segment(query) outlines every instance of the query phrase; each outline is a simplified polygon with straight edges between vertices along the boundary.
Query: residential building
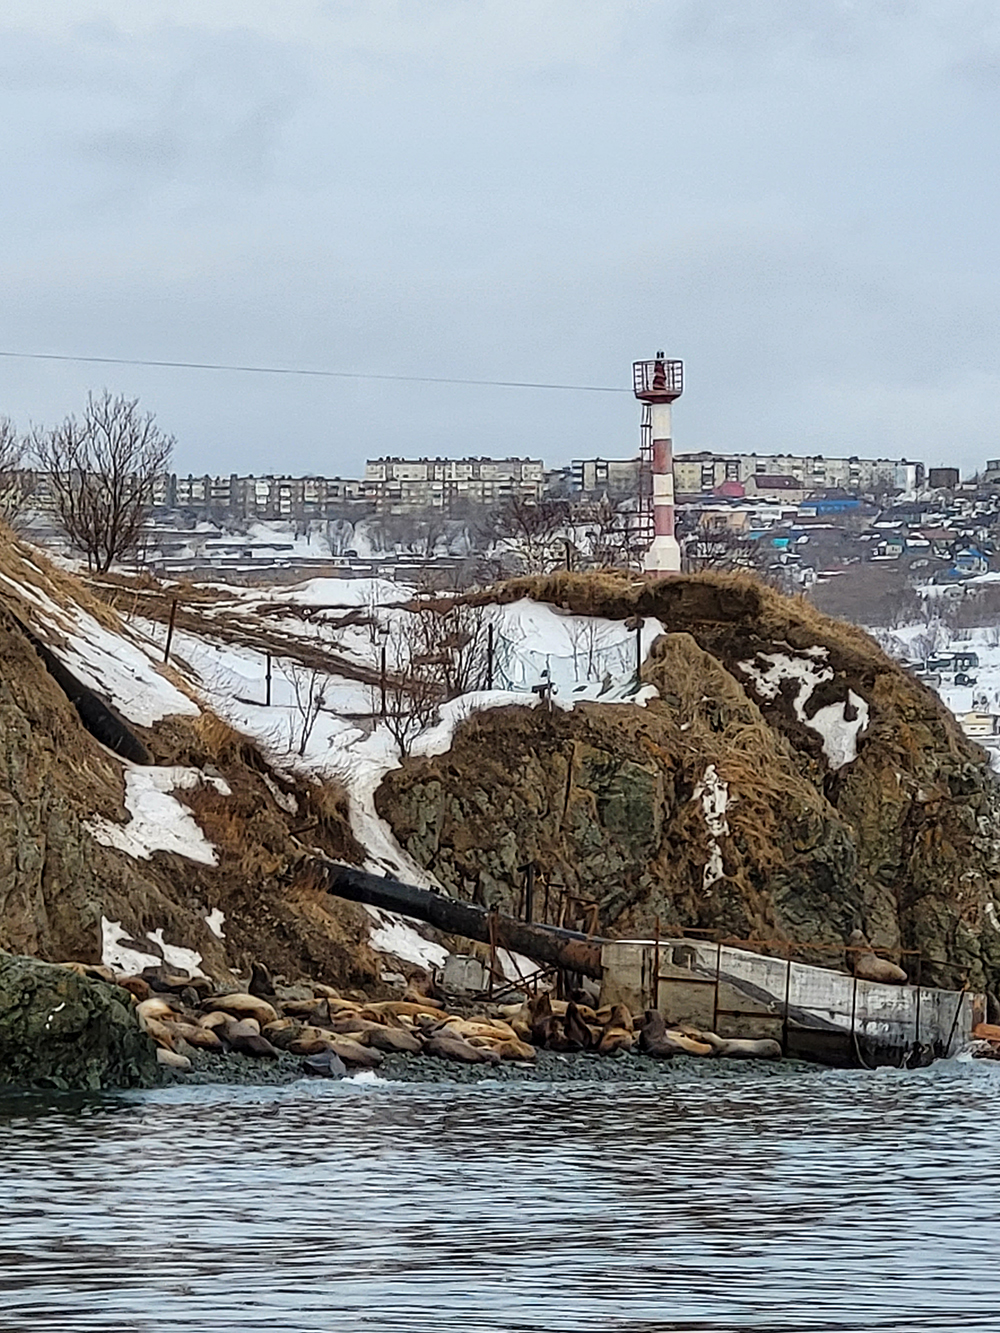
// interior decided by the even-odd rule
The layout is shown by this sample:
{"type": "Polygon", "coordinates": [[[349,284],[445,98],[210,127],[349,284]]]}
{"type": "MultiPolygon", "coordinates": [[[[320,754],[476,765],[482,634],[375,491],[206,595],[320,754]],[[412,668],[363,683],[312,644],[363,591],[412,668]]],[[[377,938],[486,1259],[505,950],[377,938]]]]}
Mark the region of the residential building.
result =
{"type": "Polygon", "coordinates": [[[681,494],[705,494],[730,481],[746,485],[757,477],[785,476],[794,478],[806,494],[816,490],[842,489],[852,494],[891,489],[909,493],[923,485],[924,473],[923,464],[900,459],[827,458],[823,456],[763,455],[704,451],[697,453],[679,454],[674,457],[675,489],[681,494]]]}
{"type": "Polygon", "coordinates": [[[543,461],[525,458],[403,459],[395,456],[366,461],[363,494],[382,512],[396,513],[426,509],[452,510],[458,503],[495,504],[515,495],[534,500],[541,499],[545,485],[545,467],[543,461]]]}
{"type": "Polygon", "coordinates": [[[637,457],[629,459],[608,460],[601,458],[571,460],[569,476],[570,492],[583,494],[607,494],[612,497],[638,494],[640,461],[637,457]]]}

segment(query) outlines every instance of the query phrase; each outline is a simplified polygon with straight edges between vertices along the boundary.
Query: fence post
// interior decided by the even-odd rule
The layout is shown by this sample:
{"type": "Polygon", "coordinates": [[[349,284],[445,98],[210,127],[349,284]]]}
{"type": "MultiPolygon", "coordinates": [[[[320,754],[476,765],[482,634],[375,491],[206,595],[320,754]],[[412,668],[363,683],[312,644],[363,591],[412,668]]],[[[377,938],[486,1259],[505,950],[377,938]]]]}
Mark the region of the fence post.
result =
{"type": "Polygon", "coordinates": [[[163,660],[165,664],[169,661],[176,614],[178,602],[175,597],[172,601],[168,624],[167,634],[163,660]]]}
{"type": "Polygon", "coordinates": [[[380,658],[380,693],[381,715],[384,719],[387,714],[386,687],[387,659],[387,652],[385,643],[381,645],[380,658]]]}
{"type": "Polygon", "coordinates": [[[272,696],[272,657],[269,651],[266,654],[265,697],[265,705],[270,707],[272,696]]]}
{"type": "Polygon", "coordinates": [[[494,641],[495,627],[492,621],[488,624],[487,631],[487,689],[492,690],[494,685],[494,655],[495,645],[494,641]]]}

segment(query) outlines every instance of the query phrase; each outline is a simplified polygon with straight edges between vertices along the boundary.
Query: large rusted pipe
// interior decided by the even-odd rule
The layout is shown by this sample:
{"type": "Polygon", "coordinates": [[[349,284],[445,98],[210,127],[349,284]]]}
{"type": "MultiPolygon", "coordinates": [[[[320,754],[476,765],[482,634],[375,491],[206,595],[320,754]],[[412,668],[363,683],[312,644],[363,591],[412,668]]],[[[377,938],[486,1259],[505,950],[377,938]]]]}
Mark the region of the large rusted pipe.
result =
{"type": "Polygon", "coordinates": [[[522,922],[502,914],[493,914],[487,909],[392,879],[378,876],[348,866],[317,861],[313,863],[330,893],[357,902],[419,919],[442,931],[486,943],[490,942],[490,920],[493,915],[496,943],[501,947],[524,955],[539,963],[560,967],[597,979],[602,975],[600,958],[602,939],[565,929],[522,922]]]}

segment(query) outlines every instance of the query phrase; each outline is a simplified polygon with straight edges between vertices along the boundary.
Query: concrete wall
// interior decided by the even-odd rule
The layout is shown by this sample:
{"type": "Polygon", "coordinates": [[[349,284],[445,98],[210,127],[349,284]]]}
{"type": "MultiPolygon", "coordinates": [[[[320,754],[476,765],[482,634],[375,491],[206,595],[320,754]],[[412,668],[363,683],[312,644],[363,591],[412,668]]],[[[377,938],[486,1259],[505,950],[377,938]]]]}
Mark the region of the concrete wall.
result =
{"type": "MultiPolygon", "coordinates": [[[[770,1037],[787,1040],[788,1052],[839,1064],[884,1059],[921,1047],[925,1055],[951,1056],[970,1040],[973,1026],[985,1018],[985,996],[913,986],[893,986],[859,980],[845,973],[692,939],[660,941],[658,1006],[669,1022],[713,1028],[723,1036],[770,1037]]],[[[619,941],[603,946],[601,1003],[624,1003],[637,1013],[653,1005],[656,948],[650,941],[619,941]]]]}

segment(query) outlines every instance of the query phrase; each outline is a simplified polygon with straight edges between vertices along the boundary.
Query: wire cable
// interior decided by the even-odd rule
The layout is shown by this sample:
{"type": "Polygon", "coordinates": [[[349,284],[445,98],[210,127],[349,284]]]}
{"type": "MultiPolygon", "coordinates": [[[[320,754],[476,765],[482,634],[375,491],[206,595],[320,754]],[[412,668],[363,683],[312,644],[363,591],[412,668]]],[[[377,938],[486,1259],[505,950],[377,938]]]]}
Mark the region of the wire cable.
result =
{"type": "Polygon", "coordinates": [[[345,371],[309,368],[264,366],[257,365],[92,356],[31,352],[20,352],[0,349],[0,358],[159,368],[185,369],[341,379],[387,381],[467,386],[614,393],[631,393],[630,389],[617,386],[608,386],[496,380],[345,371]]]}

